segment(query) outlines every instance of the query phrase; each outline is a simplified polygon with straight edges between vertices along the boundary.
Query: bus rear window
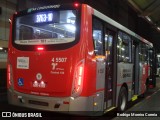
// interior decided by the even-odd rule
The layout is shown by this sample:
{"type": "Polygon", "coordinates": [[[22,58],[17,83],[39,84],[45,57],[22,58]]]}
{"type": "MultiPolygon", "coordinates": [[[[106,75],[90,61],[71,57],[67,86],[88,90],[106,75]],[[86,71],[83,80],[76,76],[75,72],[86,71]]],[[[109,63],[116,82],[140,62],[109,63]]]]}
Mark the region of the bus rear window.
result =
{"type": "Polygon", "coordinates": [[[76,10],[63,10],[59,11],[50,11],[40,12],[23,16],[17,17],[16,20],[14,38],[14,43],[18,45],[44,45],[61,44],[70,43],[74,41],[75,41],[76,25],[76,10]]]}

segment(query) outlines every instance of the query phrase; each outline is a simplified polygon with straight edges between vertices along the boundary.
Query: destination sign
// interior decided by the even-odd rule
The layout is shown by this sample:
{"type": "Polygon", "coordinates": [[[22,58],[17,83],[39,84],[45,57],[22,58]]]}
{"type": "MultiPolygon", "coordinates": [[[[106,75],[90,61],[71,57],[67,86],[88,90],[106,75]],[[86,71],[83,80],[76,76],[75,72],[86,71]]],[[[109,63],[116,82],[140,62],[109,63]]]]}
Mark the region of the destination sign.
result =
{"type": "Polygon", "coordinates": [[[52,22],[53,20],[53,16],[54,18],[53,13],[49,12],[46,13],[42,13],[36,14],[35,19],[35,23],[39,23],[52,22]]]}

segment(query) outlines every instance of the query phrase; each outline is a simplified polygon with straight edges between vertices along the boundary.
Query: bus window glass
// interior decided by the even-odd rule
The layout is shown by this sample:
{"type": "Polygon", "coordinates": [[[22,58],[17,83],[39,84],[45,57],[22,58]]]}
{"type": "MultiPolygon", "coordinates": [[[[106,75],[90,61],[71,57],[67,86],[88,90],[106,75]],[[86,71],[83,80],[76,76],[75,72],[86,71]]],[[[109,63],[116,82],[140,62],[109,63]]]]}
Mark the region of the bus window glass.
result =
{"type": "Polygon", "coordinates": [[[149,54],[148,59],[149,57],[148,62],[149,64],[152,68],[153,64],[153,50],[151,49],[149,49],[148,53],[149,51],[149,54]]]}
{"type": "Polygon", "coordinates": [[[76,24],[76,11],[74,10],[65,10],[61,11],[54,11],[40,12],[23,16],[18,17],[16,18],[15,31],[15,38],[14,42],[17,44],[22,45],[37,45],[41,44],[45,45],[50,44],[56,44],[69,43],[74,41],[75,40],[76,24]]]}
{"type": "Polygon", "coordinates": [[[102,22],[95,18],[93,20],[93,36],[95,51],[96,55],[102,55],[103,53],[103,36],[102,38],[103,31],[103,27],[102,22]]]}
{"type": "Polygon", "coordinates": [[[139,47],[139,58],[141,63],[146,63],[147,65],[147,59],[148,57],[147,52],[147,48],[149,48],[145,45],[147,44],[141,43],[139,47]]]}
{"type": "Polygon", "coordinates": [[[112,62],[113,60],[112,59],[113,49],[112,51],[113,43],[113,37],[114,36],[110,35],[105,34],[105,48],[107,48],[106,53],[105,52],[108,62],[112,62]]]}
{"type": "Polygon", "coordinates": [[[127,34],[120,32],[118,34],[118,42],[117,46],[118,52],[118,58],[119,62],[131,62],[131,39],[127,34]]]}

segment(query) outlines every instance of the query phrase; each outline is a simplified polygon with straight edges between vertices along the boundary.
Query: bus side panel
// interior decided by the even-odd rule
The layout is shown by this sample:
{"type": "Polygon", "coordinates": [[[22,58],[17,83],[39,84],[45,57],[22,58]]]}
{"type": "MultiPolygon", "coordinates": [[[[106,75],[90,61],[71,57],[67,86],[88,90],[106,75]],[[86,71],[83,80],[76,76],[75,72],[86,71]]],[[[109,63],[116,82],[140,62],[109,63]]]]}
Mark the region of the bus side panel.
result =
{"type": "Polygon", "coordinates": [[[97,92],[96,94],[88,97],[79,97],[75,99],[70,99],[70,102],[69,111],[74,112],[78,112],[78,114],[87,115],[102,115],[103,113],[102,105],[104,104],[102,104],[103,96],[104,92],[97,92]]]}
{"type": "Polygon", "coordinates": [[[85,44],[86,51],[85,52],[85,73],[83,87],[83,91],[81,95],[82,96],[88,96],[93,95],[93,94],[95,91],[95,86],[96,70],[96,61],[94,61],[94,57],[95,57],[94,53],[94,49],[92,35],[92,19],[93,9],[90,7],[84,4],[82,7],[81,25],[81,35],[80,37],[83,44],[85,44]]]}
{"type": "Polygon", "coordinates": [[[127,88],[126,88],[128,91],[127,90],[128,94],[128,101],[131,99],[132,95],[132,80],[133,82],[132,78],[133,80],[132,74],[133,76],[133,64],[129,63],[125,63],[121,62],[122,63],[118,63],[117,68],[117,90],[116,94],[117,92],[116,98],[116,102],[118,106],[118,98],[121,87],[125,84],[127,85],[127,88]]]}
{"type": "MultiPolygon", "coordinates": [[[[92,19],[93,9],[90,7],[86,5],[83,5],[82,9],[81,28],[81,37],[80,37],[82,42],[85,46],[86,50],[85,69],[85,70],[82,94],[78,97],[73,100],[71,98],[70,103],[71,103],[70,106],[69,110],[72,111],[103,111],[103,107],[104,95],[104,82],[101,82],[102,85],[99,84],[98,81],[96,83],[96,78],[98,77],[97,72],[98,68],[96,59],[95,58],[94,47],[92,35],[92,19]],[[103,91],[98,91],[101,90],[103,91]],[[93,104],[95,103],[96,105],[93,104]]],[[[104,63],[103,66],[104,68],[104,63]]],[[[100,78],[99,80],[101,80],[100,78]]],[[[101,76],[100,77],[101,79],[101,76]]]]}

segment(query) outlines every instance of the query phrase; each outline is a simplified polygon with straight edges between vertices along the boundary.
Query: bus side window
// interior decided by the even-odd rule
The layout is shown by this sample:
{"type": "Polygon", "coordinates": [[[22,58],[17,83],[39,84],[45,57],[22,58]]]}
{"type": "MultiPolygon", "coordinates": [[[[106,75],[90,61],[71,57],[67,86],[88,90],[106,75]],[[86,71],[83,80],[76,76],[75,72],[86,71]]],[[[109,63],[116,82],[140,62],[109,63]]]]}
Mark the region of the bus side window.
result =
{"type": "Polygon", "coordinates": [[[139,47],[139,56],[140,62],[144,64],[145,62],[147,64],[148,55],[147,52],[148,46],[146,44],[142,43],[141,43],[139,47]]]}
{"type": "Polygon", "coordinates": [[[101,21],[95,18],[93,18],[93,35],[94,47],[95,51],[94,49],[96,55],[103,55],[103,36],[102,38],[103,32],[103,26],[101,21]]]}
{"type": "Polygon", "coordinates": [[[119,30],[118,37],[118,42],[117,46],[118,54],[118,61],[121,62],[131,62],[131,37],[130,39],[129,35],[126,34],[120,31],[119,30]]]}

